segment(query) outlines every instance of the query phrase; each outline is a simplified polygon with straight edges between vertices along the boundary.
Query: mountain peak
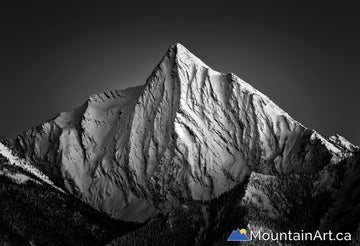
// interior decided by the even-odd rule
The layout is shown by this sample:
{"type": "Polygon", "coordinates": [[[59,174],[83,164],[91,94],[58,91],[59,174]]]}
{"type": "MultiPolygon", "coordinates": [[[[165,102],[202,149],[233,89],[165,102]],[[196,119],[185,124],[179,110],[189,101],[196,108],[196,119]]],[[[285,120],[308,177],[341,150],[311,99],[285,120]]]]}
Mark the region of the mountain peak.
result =
{"type": "Polygon", "coordinates": [[[186,47],[181,44],[182,43],[177,42],[175,43],[171,46],[171,47],[179,49],[186,49],[187,51],[186,47]]]}
{"type": "Polygon", "coordinates": [[[172,45],[171,45],[166,54],[166,56],[174,58],[176,63],[183,63],[188,64],[190,63],[199,65],[205,67],[209,67],[201,60],[191,52],[184,46],[180,43],[177,42],[172,45]]]}

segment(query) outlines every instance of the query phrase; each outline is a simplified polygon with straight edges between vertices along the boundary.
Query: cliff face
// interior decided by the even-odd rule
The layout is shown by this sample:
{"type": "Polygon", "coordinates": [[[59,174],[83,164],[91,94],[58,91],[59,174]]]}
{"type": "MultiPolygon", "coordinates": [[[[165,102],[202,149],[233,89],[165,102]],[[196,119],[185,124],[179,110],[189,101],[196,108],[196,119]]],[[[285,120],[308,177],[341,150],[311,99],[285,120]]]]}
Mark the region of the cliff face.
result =
{"type": "Polygon", "coordinates": [[[233,74],[225,74],[214,71],[180,44],[176,44],[171,47],[143,86],[93,95],[80,107],[70,112],[63,112],[53,119],[39,126],[32,128],[20,135],[13,143],[13,147],[21,157],[42,171],[54,184],[84,201],[96,209],[104,212],[116,219],[143,222],[157,214],[169,211],[186,200],[208,201],[221,195],[247,179],[252,172],[250,179],[256,179],[258,175],[272,176],[291,175],[311,175],[317,173],[330,165],[336,165],[347,158],[351,158],[358,149],[340,136],[325,138],[315,131],[307,128],[293,119],[267,97],[233,74]]]}

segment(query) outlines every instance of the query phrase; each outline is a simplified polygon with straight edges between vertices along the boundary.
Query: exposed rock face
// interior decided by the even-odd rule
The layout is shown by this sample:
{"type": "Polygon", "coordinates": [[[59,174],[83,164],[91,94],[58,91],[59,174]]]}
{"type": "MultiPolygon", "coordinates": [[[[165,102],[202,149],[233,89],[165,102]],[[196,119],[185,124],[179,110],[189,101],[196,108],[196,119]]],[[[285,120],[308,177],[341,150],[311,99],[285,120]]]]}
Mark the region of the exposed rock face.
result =
{"type": "Polygon", "coordinates": [[[105,212],[115,219],[143,222],[155,215],[166,211],[185,200],[195,200],[206,201],[217,197],[242,182],[253,172],[265,175],[314,174],[330,164],[334,165],[353,155],[357,148],[338,135],[328,139],[294,120],[267,97],[233,74],[225,74],[214,71],[180,44],[176,44],[171,47],[143,86],[107,92],[90,96],[86,103],[71,112],[63,112],[53,119],[25,132],[16,139],[14,147],[21,156],[48,175],[55,184],[99,210],[105,212]]]}

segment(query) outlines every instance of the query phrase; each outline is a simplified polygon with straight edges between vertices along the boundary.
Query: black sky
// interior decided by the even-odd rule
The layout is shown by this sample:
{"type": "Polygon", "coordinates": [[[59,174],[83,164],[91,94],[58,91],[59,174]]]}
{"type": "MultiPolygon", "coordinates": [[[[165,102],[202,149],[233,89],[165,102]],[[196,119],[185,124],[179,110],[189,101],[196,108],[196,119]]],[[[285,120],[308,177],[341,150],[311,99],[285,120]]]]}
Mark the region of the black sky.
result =
{"type": "Polygon", "coordinates": [[[0,138],[14,137],[31,126],[42,123],[62,111],[71,109],[83,103],[89,94],[143,84],[148,76],[172,43],[179,42],[214,69],[223,72],[233,72],[268,96],[294,118],[309,127],[315,129],[328,136],[339,133],[354,143],[360,145],[360,120],[359,109],[360,69],[360,8],[355,4],[346,4],[340,0],[336,6],[327,2],[307,3],[303,1],[290,1],[277,4],[272,1],[238,1],[233,2],[223,1],[175,1],[153,2],[149,1],[130,3],[103,1],[96,3],[74,3],[63,1],[51,1],[47,4],[29,1],[25,4],[17,2],[12,5],[1,3],[0,12],[0,66],[0,138]]]}

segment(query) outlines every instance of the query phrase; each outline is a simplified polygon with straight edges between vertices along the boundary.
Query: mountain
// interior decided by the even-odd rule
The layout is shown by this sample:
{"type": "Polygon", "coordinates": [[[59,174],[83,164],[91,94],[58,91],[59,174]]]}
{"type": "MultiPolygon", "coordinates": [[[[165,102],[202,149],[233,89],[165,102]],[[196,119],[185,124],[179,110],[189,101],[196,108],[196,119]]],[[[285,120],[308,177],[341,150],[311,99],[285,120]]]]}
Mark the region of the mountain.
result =
{"type": "Polygon", "coordinates": [[[143,86],[91,95],[83,105],[69,112],[64,112],[41,125],[31,128],[13,140],[3,141],[3,156],[10,152],[22,161],[21,169],[28,171],[26,167],[36,171],[32,173],[54,192],[68,196],[83,204],[88,205],[108,219],[136,225],[133,230],[114,236],[110,245],[182,245],[185,241],[187,245],[223,245],[233,230],[243,227],[255,231],[282,231],[308,229],[341,231],[345,228],[360,238],[359,213],[360,200],[359,157],[359,148],[338,135],[326,137],[294,120],[266,96],[232,73],[224,74],[213,70],[179,43],[170,47],[143,86]],[[186,236],[179,235],[179,231],[186,232],[186,236]]]}

